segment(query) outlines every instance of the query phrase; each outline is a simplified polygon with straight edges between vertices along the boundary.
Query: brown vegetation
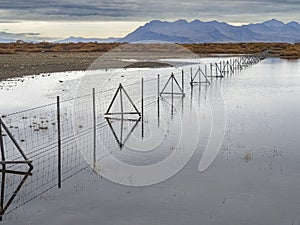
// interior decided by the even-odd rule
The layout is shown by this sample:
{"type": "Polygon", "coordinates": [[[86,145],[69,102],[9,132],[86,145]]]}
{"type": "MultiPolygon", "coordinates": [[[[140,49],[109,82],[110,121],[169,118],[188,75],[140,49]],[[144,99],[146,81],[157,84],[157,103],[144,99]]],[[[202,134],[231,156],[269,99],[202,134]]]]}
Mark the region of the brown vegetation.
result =
{"type": "MultiPolygon", "coordinates": [[[[268,53],[268,56],[272,56],[286,58],[300,58],[300,43],[295,44],[281,43],[207,43],[203,44],[179,44],[197,54],[205,55],[216,54],[252,54],[264,52],[268,53]]],[[[11,54],[21,52],[107,52],[111,50],[116,47],[120,46],[123,43],[96,43],[92,42],[88,43],[72,43],[62,44],[45,42],[35,43],[31,43],[18,42],[14,43],[0,43],[0,54],[11,54]]],[[[150,45],[151,49],[155,44],[150,45]]]]}
{"type": "Polygon", "coordinates": [[[292,59],[299,59],[300,57],[300,44],[294,44],[296,45],[291,45],[284,49],[280,52],[280,56],[281,58],[292,59]]]}
{"type": "MultiPolygon", "coordinates": [[[[34,44],[34,43],[17,42],[5,44],[0,42],[0,80],[27,75],[56,72],[68,71],[85,70],[91,66],[93,62],[99,58],[104,53],[114,49],[112,56],[119,58],[126,57],[130,59],[144,59],[146,54],[147,60],[152,60],[164,58],[183,58],[186,54],[189,58],[191,51],[201,56],[209,56],[217,54],[252,54],[264,52],[267,57],[279,57],[287,59],[300,59],[300,43],[295,44],[281,43],[244,43],[208,44],[181,44],[184,48],[179,48],[174,45],[165,46],[162,50],[161,45],[155,44],[148,44],[146,45],[138,44],[116,48],[123,43],[78,43],[60,44],[43,42],[34,44]],[[123,50],[123,55],[118,53],[123,50]]],[[[103,61],[105,68],[120,68],[128,63],[121,61],[114,62],[114,58],[111,63],[107,61],[103,61]]],[[[132,64],[131,67],[139,67],[150,66],[165,66],[163,65],[154,65],[153,62],[145,63],[132,64]]]]}
{"type": "Polygon", "coordinates": [[[62,44],[45,42],[35,43],[18,42],[14,43],[0,43],[0,54],[4,54],[11,53],[9,54],[20,52],[106,52],[111,50],[112,49],[121,45],[121,43],[100,43],[102,44],[92,42],[88,43],[70,43],[62,44]]]}
{"type": "Polygon", "coordinates": [[[183,46],[198,54],[253,54],[265,52],[267,56],[286,58],[300,58],[300,43],[295,44],[281,43],[225,43],[215,44],[209,43],[207,44],[183,44],[183,46]]]}

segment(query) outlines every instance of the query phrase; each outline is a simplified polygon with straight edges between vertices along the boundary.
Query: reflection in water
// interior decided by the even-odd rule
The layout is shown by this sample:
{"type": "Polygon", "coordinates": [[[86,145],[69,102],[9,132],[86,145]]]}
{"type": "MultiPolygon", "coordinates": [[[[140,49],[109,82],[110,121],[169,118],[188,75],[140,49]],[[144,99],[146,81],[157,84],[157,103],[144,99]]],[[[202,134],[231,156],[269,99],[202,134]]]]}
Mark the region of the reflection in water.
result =
{"type": "MultiPolygon", "coordinates": [[[[81,187],[73,192],[68,182],[62,186],[61,195],[49,204],[45,201],[37,204],[33,203],[28,206],[35,210],[33,218],[25,222],[35,224],[53,224],[53,218],[59,223],[82,224],[84,220],[83,215],[88,215],[89,224],[121,224],[125,221],[134,224],[158,224],[165,220],[167,224],[256,224],[296,224],[299,220],[299,150],[298,141],[299,127],[296,123],[299,119],[299,63],[266,60],[257,67],[245,71],[239,75],[213,81],[212,87],[186,88],[186,93],[191,93],[192,99],[186,98],[183,101],[184,108],[199,106],[202,133],[194,156],[186,167],[170,180],[147,188],[131,188],[115,185],[105,180],[96,181],[96,175],[87,170],[80,174],[80,170],[88,167],[82,159],[77,147],[64,140],[63,152],[64,180],[74,175],[72,182],[81,187]],[[209,137],[209,109],[207,100],[217,98],[216,83],[221,87],[226,105],[227,126],[221,153],[211,168],[204,174],[197,173],[197,166],[209,137]],[[41,208],[46,210],[42,212],[35,213],[41,208]],[[82,214],[76,213],[80,210],[82,214]]],[[[19,191],[14,192],[25,175],[5,173],[5,186],[13,187],[9,193],[17,193],[6,211],[6,215],[15,208],[33,199],[39,194],[56,187],[57,177],[56,150],[50,147],[31,154],[35,168],[33,176],[28,176],[19,191]],[[14,182],[7,176],[13,176],[19,180],[14,182]]],[[[151,124],[145,115],[145,140],[149,134],[147,127],[154,124],[157,128],[159,122],[162,127],[165,122],[174,126],[169,126],[165,135],[169,138],[167,144],[158,147],[162,154],[155,158],[155,152],[151,152],[145,157],[137,157],[135,162],[145,164],[159,161],[173,150],[167,146],[179,137],[170,135],[176,128],[176,115],[172,124],[165,114],[170,117],[171,98],[157,99],[155,94],[155,102],[146,111],[156,120],[151,124]],[[160,111],[158,106],[157,101],[160,101],[160,111]]],[[[105,123],[97,124],[97,130],[99,137],[118,150],[120,138],[121,121],[104,120],[105,123]],[[114,128],[118,141],[113,133],[109,123],[114,128]]],[[[125,149],[135,138],[140,137],[140,129],[141,121],[123,121],[122,147],[125,149]]],[[[83,148],[91,149],[91,132],[83,127],[80,134],[83,148]]],[[[129,161],[135,159],[128,151],[117,151],[120,158],[129,161]]],[[[21,218],[27,218],[18,211],[14,211],[19,221],[4,221],[10,224],[26,224],[21,218]]],[[[179,98],[173,98],[175,105],[181,103],[179,98]]],[[[11,196],[5,196],[4,208],[11,196]]],[[[219,104],[213,100],[212,104],[219,104]]],[[[156,82],[152,87],[156,87],[156,82]]]]}
{"type": "Polygon", "coordinates": [[[135,119],[126,119],[106,118],[106,120],[117,142],[121,150],[125,144],[136,127],[141,120],[141,118],[135,119]],[[125,121],[130,122],[134,125],[132,127],[127,134],[125,133],[126,129],[124,125],[124,123],[125,121]],[[119,135],[117,135],[116,129],[119,129],[119,135]],[[113,124],[117,126],[114,129],[113,124]]]}
{"type": "MultiPolygon", "coordinates": [[[[136,127],[141,118],[143,123],[143,106],[142,108],[141,113],[127,92],[124,88],[121,83],[120,83],[105,114],[105,118],[118,144],[121,149],[124,145],[133,131],[136,127]],[[133,126],[127,134],[125,134],[124,129],[126,129],[123,122],[134,122],[133,126]],[[119,128],[113,127],[113,121],[115,126],[119,126],[119,128]],[[119,129],[117,133],[115,129],[119,129]],[[127,100],[127,105],[126,103],[127,100]]],[[[143,92],[143,79],[142,81],[142,94],[143,92]]],[[[143,136],[143,124],[142,125],[142,138],[143,136]]],[[[143,102],[143,97],[142,100],[143,102]]]]}
{"type": "MultiPolygon", "coordinates": [[[[31,152],[26,151],[26,157],[21,150],[19,145],[13,142],[17,140],[11,138],[6,129],[6,133],[1,133],[1,139],[0,137],[1,147],[2,169],[0,170],[2,178],[1,181],[1,191],[0,214],[2,220],[3,216],[11,214],[15,210],[37,198],[46,192],[56,187],[59,173],[58,168],[58,153],[56,144],[51,144],[31,150],[31,152]],[[30,162],[26,159],[30,157],[30,162]]],[[[87,168],[87,166],[77,148],[76,143],[71,142],[68,140],[64,139],[62,145],[62,182],[69,179],[76,174],[87,168]]]]}
{"type": "Polygon", "coordinates": [[[2,175],[1,182],[1,187],[0,212],[0,219],[2,222],[3,216],[8,209],[11,204],[24,184],[27,178],[32,175],[31,170],[32,172],[32,168],[29,168],[28,171],[24,172],[18,171],[8,170],[2,169],[1,172],[1,177],[2,175]],[[10,187],[8,187],[7,186],[7,178],[6,180],[7,174],[12,174],[18,176],[20,176],[20,180],[19,185],[18,183],[16,187],[11,187],[13,189],[12,192],[7,195],[6,193],[9,192],[5,189],[10,187]]]}

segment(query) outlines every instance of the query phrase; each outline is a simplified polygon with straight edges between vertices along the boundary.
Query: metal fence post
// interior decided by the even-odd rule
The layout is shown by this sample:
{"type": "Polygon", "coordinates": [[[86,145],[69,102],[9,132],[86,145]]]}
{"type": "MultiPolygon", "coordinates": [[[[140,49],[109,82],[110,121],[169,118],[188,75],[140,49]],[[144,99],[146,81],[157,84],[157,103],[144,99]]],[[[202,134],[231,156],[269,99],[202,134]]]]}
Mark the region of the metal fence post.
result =
{"type": "MultiPolygon", "coordinates": [[[[0,117],[0,142],[1,156],[1,160],[4,161],[5,161],[5,154],[3,141],[3,137],[2,134],[3,136],[2,131],[2,120],[0,117]]],[[[5,164],[2,165],[5,166],[5,164]]]]}
{"type": "MultiPolygon", "coordinates": [[[[1,189],[0,206],[0,221],[2,221],[2,216],[4,213],[4,192],[5,176],[6,164],[2,164],[2,176],[1,189]]],[[[2,130],[2,120],[0,117],[0,141],[1,155],[1,159],[4,163],[5,159],[5,154],[3,141],[2,130]]]]}
{"type": "Polygon", "coordinates": [[[142,139],[144,136],[144,81],[142,77],[141,80],[141,111],[142,127],[142,139]]]}
{"type": "Polygon", "coordinates": [[[193,84],[193,71],[191,66],[190,71],[190,80],[191,78],[190,83],[192,86],[193,84]]]}
{"type": "MultiPolygon", "coordinates": [[[[198,82],[199,86],[198,84],[199,94],[201,90],[201,81],[202,83],[201,74],[201,67],[200,65],[197,72],[198,74],[198,82]]],[[[194,79],[196,80],[196,76],[194,79]]]]}
{"type": "Polygon", "coordinates": [[[157,91],[158,95],[157,96],[159,100],[160,94],[160,76],[158,73],[157,78],[157,88],[158,88],[157,90],[158,92],[157,91]]]}
{"type": "Polygon", "coordinates": [[[95,88],[92,89],[93,103],[93,166],[95,171],[96,167],[96,145],[97,141],[96,132],[96,122],[97,124],[96,117],[96,103],[95,92],[95,88]]]}
{"type": "Polygon", "coordinates": [[[171,77],[172,77],[171,82],[171,102],[172,100],[171,105],[172,105],[171,114],[173,117],[173,109],[174,95],[174,75],[172,72],[171,77]]]}
{"type": "Polygon", "coordinates": [[[184,70],[182,68],[182,93],[184,93],[184,70]]]}
{"type": "MultiPolygon", "coordinates": [[[[121,145],[123,142],[123,128],[124,122],[123,124],[124,120],[124,115],[123,100],[123,89],[121,88],[120,91],[120,101],[121,117],[121,128],[120,139],[121,145]]],[[[120,82],[120,87],[123,87],[122,86],[122,85],[120,82]]],[[[122,147],[122,145],[120,146],[122,147]]]]}
{"type": "Polygon", "coordinates": [[[160,110],[160,76],[158,73],[157,78],[157,108],[158,112],[157,110],[158,120],[158,127],[159,125],[160,110]]]}
{"type": "Polygon", "coordinates": [[[61,123],[60,118],[61,120],[60,115],[60,98],[61,97],[57,96],[57,121],[58,137],[58,188],[61,188],[61,123]]]}
{"type": "MultiPolygon", "coordinates": [[[[220,67],[219,70],[220,70],[220,75],[222,75],[223,74],[223,69],[222,69],[222,61],[220,61],[220,67]]],[[[225,73],[224,73],[225,74],[225,73]]]]}

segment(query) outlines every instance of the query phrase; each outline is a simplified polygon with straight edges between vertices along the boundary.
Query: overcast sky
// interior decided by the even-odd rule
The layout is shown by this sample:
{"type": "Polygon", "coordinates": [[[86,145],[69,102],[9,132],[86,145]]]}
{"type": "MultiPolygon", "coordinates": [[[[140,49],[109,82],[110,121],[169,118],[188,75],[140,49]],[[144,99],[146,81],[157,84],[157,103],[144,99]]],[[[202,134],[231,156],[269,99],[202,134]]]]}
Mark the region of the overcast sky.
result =
{"type": "Polygon", "coordinates": [[[40,33],[40,35],[47,37],[64,37],[73,35],[77,36],[94,37],[108,37],[112,36],[121,37],[148,21],[154,19],[173,21],[181,18],[189,20],[198,19],[206,21],[215,19],[233,24],[250,23],[260,22],[274,18],[287,22],[294,20],[300,22],[300,0],[232,0],[230,1],[218,0],[123,0],[37,0],[0,0],[0,31],[15,33],[40,33]],[[103,23],[106,21],[114,21],[109,23],[103,23]]]}

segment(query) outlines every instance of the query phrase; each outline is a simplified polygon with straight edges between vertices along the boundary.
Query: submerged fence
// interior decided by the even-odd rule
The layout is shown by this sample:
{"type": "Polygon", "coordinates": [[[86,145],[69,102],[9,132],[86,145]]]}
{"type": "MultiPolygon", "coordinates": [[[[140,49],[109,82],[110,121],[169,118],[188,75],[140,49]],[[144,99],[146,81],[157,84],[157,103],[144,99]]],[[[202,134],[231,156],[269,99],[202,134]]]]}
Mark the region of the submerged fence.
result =
{"type": "Polygon", "coordinates": [[[119,84],[114,88],[99,91],[91,88],[89,92],[68,100],[61,100],[58,96],[56,102],[35,108],[1,116],[0,121],[0,138],[2,173],[0,212],[1,218],[5,213],[9,213],[39,196],[43,193],[55,187],[61,188],[63,181],[90,167],[85,160],[97,161],[96,157],[97,139],[100,139],[104,146],[113,147],[117,146],[122,148],[129,136],[123,133],[117,134],[112,127],[112,120],[120,120],[126,122],[136,122],[133,129],[140,123],[141,131],[141,137],[143,137],[144,113],[152,104],[157,104],[158,118],[161,98],[169,96],[173,99],[177,95],[184,97],[186,90],[196,85],[204,85],[208,86],[212,83],[214,78],[218,79],[234,75],[237,71],[257,63],[264,58],[257,56],[243,56],[230,58],[213,63],[188,66],[179,69],[174,68],[172,73],[167,72],[155,74],[151,77],[145,77],[135,82],[127,84],[119,84]],[[110,133],[104,127],[112,128],[110,133]],[[113,134],[114,139],[107,138],[113,134]]]}

